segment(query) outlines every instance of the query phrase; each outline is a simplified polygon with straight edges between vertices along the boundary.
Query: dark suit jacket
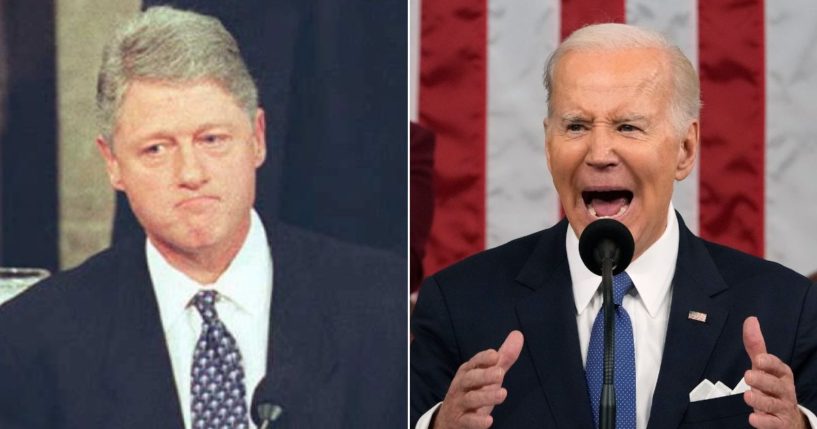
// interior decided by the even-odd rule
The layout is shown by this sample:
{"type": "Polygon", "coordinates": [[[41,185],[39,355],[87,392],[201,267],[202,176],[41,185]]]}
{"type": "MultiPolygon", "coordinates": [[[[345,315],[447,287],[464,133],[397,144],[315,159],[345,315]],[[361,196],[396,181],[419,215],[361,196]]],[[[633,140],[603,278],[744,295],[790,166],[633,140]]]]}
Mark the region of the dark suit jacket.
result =
{"type": "MultiPolygon", "coordinates": [[[[181,410],[178,398],[156,301],[146,265],[143,239],[129,241],[96,255],[76,269],[55,275],[0,308],[0,428],[101,428],[183,428],[181,410]]],[[[275,263],[267,371],[282,388],[276,395],[284,409],[285,427],[297,428],[354,427],[398,427],[406,423],[406,383],[405,260],[279,224],[266,226],[275,263]]]]}
{"type": "MultiPolygon", "coordinates": [[[[526,338],[522,354],[504,378],[509,398],[493,411],[494,428],[591,428],[592,420],[578,338],[574,300],[565,248],[566,220],[553,227],[477,255],[436,274],[424,283],[412,319],[410,395],[412,426],[422,414],[442,399],[458,366],[483,349],[497,348],[512,329],[520,329],[526,338]]],[[[790,365],[795,373],[799,403],[817,411],[817,291],[807,279],[783,267],[694,237],[679,218],[680,238],[676,272],[664,351],[649,418],[649,429],[684,427],[716,428],[747,427],[750,410],[740,395],[689,404],[688,393],[705,378],[734,387],[751,364],[742,344],[742,323],[747,316],[758,315],[769,351],[790,365]],[[688,311],[707,313],[706,324],[688,319],[688,311]]]]}

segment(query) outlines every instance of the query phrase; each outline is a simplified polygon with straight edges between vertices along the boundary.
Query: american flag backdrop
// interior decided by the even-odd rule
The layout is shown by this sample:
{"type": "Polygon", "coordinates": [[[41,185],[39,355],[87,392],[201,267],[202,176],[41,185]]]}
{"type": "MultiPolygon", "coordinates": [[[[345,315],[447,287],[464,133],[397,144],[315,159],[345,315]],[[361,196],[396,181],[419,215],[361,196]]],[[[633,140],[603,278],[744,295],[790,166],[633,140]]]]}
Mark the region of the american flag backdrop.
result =
{"type": "Polygon", "coordinates": [[[547,112],[541,74],[547,56],[566,35],[588,23],[625,22],[661,31],[684,51],[700,73],[702,91],[701,146],[697,166],[690,177],[676,185],[673,201],[690,228],[701,237],[782,263],[806,275],[817,270],[817,79],[817,2],[811,0],[564,0],[411,0],[411,105],[413,118],[436,133],[435,172],[435,215],[425,261],[427,275],[466,256],[554,224],[561,216],[560,205],[546,165],[542,120],[547,112]]]}

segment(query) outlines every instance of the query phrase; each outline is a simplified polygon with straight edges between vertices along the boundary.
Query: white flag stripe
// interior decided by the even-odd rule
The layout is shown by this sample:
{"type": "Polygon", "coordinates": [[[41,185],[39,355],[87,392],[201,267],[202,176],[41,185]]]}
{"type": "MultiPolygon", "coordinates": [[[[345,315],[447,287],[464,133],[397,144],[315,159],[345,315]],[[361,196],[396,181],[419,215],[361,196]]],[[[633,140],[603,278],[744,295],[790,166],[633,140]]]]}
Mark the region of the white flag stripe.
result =
{"type": "Polygon", "coordinates": [[[765,1],[766,29],[766,125],[765,228],[766,258],[777,261],[805,275],[817,271],[817,228],[814,223],[817,219],[817,145],[817,26],[817,9],[813,0],[765,1]]]}
{"type": "Polygon", "coordinates": [[[542,121],[546,113],[546,95],[542,82],[542,74],[545,58],[559,44],[559,0],[490,0],[488,27],[487,116],[486,203],[486,247],[492,247],[543,228],[557,222],[560,212],[558,199],[547,169],[542,121]]]}
{"type": "Polygon", "coordinates": [[[419,55],[421,38],[420,39],[421,29],[421,0],[410,0],[408,5],[410,17],[408,38],[409,42],[409,92],[409,110],[410,120],[417,122],[419,117],[419,64],[420,59],[419,55]]]}
{"type": "MultiPolygon", "coordinates": [[[[697,69],[698,65],[698,53],[697,0],[628,0],[625,6],[627,23],[661,32],[681,49],[697,69]]],[[[673,197],[673,205],[682,215],[687,226],[696,234],[699,229],[698,191],[699,185],[698,166],[684,181],[676,182],[673,197]]]]}

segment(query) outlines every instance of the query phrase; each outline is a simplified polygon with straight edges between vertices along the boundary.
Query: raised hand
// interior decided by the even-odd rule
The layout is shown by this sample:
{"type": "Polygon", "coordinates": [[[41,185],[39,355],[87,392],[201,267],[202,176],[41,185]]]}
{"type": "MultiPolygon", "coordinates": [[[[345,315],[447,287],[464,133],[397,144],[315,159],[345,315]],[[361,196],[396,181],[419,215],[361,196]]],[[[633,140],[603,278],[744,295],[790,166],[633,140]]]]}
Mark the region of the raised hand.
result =
{"type": "Polygon", "coordinates": [[[744,400],[754,411],[749,417],[749,422],[753,427],[761,429],[784,429],[807,428],[806,418],[799,409],[795,389],[793,374],[789,366],[784,363],[777,357],[767,353],[765,343],[757,317],[749,317],[744,321],[743,330],[743,340],[746,351],[751,360],[752,368],[745,373],[745,381],[752,389],[744,393],[744,400]]]}
{"type": "Polygon", "coordinates": [[[434,419],[432,425],[433,429],[484,429],[490,427],[494,421],[491,414],[495,406],[503,402],[509,393],[501,386],[506,373],[519,357],[524,342],[522,333],[518,331],[512,331],[507,337],[498,351],[491,349],[480,352],[460,366],[451,383],[445,398],[434,419]]]}

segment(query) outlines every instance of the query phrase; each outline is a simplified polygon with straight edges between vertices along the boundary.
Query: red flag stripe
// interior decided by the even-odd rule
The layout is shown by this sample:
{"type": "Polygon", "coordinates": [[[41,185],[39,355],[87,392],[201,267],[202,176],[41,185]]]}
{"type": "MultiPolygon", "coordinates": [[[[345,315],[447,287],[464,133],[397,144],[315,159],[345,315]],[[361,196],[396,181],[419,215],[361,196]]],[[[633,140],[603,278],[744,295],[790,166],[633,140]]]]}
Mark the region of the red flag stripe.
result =
{"type": "Polygon", "coordinates": [[[487,0],[434,0],[422,2],[422,18],[420,64],[419,113],[420,122],[436,132],[435,171],[435,214],[425,260],[426,273],[432,273],[485,247],[485,190],[487,33],[487,0]]]}
{"type": "Polygon", "coordinates": [[[561,5],[561,39],[565,38],[578,29],[589,24],[608,22],[617,22],[621,23],[625,22],[625,0],[562,0],[561,5]]]}
{"type": "Polygon", "coordinates": [[[699,57],[703,107],[701,121],[700,181],[700,236],[760,256],[764,255],[764,167],[765,111],[764,4],[762,0],[748,0],[739,2],[699,2],[699,57]]]}

